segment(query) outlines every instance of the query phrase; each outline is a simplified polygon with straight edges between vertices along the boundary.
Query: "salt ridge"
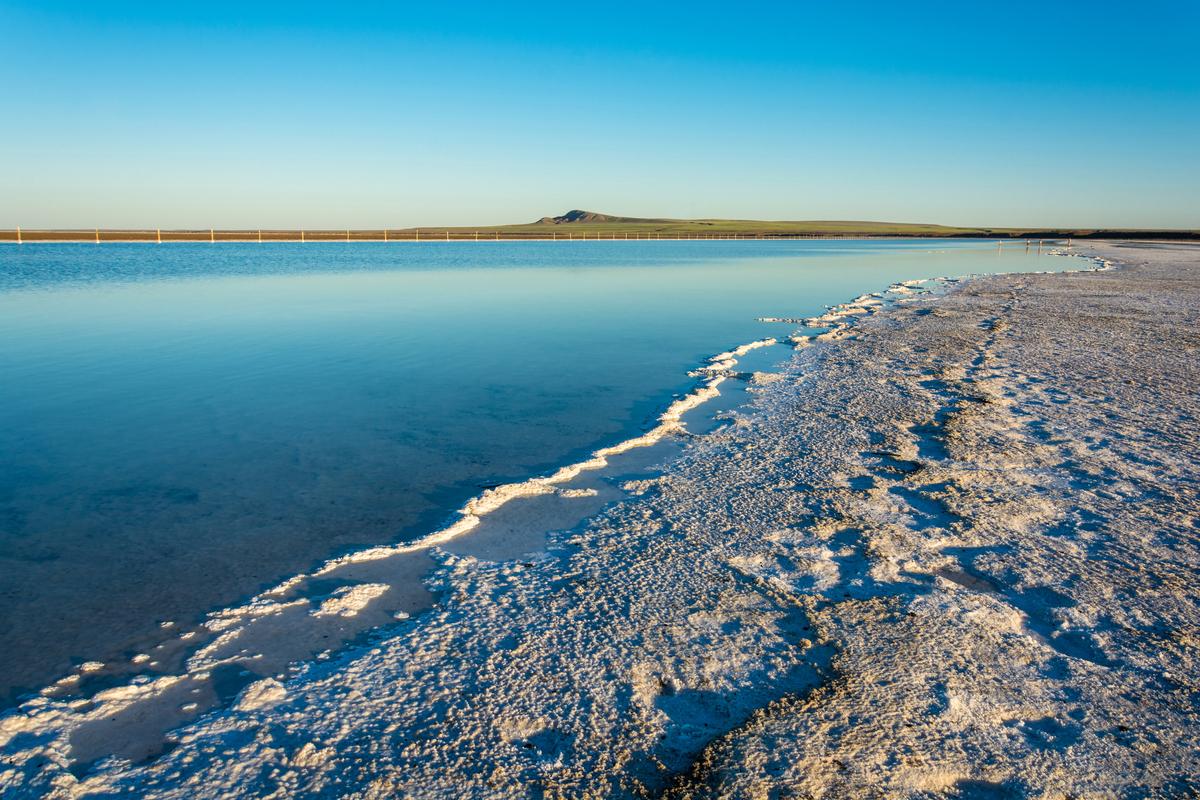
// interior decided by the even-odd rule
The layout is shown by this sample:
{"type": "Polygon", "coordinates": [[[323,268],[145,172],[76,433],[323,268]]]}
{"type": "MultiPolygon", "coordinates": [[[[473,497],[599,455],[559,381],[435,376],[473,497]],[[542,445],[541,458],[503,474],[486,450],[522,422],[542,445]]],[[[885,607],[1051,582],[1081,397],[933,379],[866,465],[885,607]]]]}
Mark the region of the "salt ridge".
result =
{"type": "MultiPolygon", "coordinates": [[[[255,625],[269,624],[295,614],[313,628],[334,619],[345,625],[348,617],[358,616],[394,588],[388,584],[368,583],[336,590],[328,599],[314,605],[307,599],[287,596],[308,581],[333,575],[344,567],[431,550],[478,527],[482,518],[518,498],[555,493],[565,497],[591,496],[595,491],[558,488],[584,472],[605,468],[610,457],[655,444],[670,435],[686,431],[682,416],[721,394],[718,389],[739,357],[755,349],[776,344],[778,340],[769,338],[750,342],[710,357],[697,374],[703,378],[698,386],[669,404],[649,431],[595,451],[586,459],[560,468],[550,474],[493,487],[468,500],[455,514],[459,517],[447,526],[409,543],[369,548],[328,560],[315,571],[298,574],[236,606],[211,612],[202,624],[163,642],[176,647],[195,647],[198,633],[208,633],[207,641],[187,656],[178,672],[153,675],[137,674],[124,684],[101,690],[86,698],[55,698],[53,692],[76,685],[84,673],[91,674],[123,665],[87,662],[75,673],[48,686],[37,696],[0,718],[0,747],[6,747],[18,736],[32,734],[45,735],[54,742],[47,747],[65,764],[78,760],[72,742],[75,732],[93,723],[103,723],[128,713],[139,717],[151,712],[166,721],[165,730],[186,723],[194,714],[219,705],[209,697],[202,708],[195,702],[180,703],[198,692],[204,700],[213,669],[235,660],[228,653],[239,647],[261,648],[262,642],[255,639],[255,625]]],[[[242,693],[248,698],[256,691],[252,686],[242,693]]],[[[149,659],[143,658],[131,663],[144,666],[149,659]]],[[[303,636],[297,636],[299,649],[303,650],[303,636]]],[[[269,630],[258,635],[269,637],[275,632],[269,630]]]]}
{"type": "MultiPolygon", "coordinates": [[[[370,548],[328,561],[314,572],[298,574],[240,606],[213,612],[199,629],[216,636],[186,659],[181,673],[152,676],[138,675],[123,685],[99,691],[86,698],[57,699],[48,695],[51,687],[13,713],[0,717],[0,746],[8,746],[18,735],[36,734],[50,742],[45,746],[52,758],[68,763],[77,759],[72,746],[72,734],[88,722],[105,720],[150,700],[169,707],[184,689],[210,680],[209,670],[230,660],[218,657],[226,645],[247,630],[256,620],[305,610],[308,599],[284,600],[289,591],[314,578],[331,575],[343,566],[381,560],[407,553],[430,550],[471,530],[488,514],[521,497],[555,493],[571,497],[574,490],[558,488],[584,471],[604,468],[609,457],[651,445],[684,428],[682,416],[720,394],[717,387],[729,376],[725,373],[748,351],[778,343],[773,339],[760,339],[711,357],[699,372],[708,376],[694,390],[673,401],[658,418],[658,424],[648,432],[593,452],[589,458],[563,467],[550,474],[491,488],[463,504],[456,521],[415,541],[399,545],[370,548]]],[[[814,341],[845,335],[857,319],[893,303],[912,302],[930,291],[926,284],[957,282],[950,278],[898,282],[883,292],[861,295],[850,302],[829,308],[825,314],[805,320],[809,326],[829,328],[824,333],[789,340],[799,348],[814,341]]],[[[309,621],[325,618],[344,619],[370,609],[372,601],[387,594],[388,584],[371,583],[339,592],[309,612],[309,621]]],[[[196,629],[176,637],[177,644],[195,639],[196,629]]],[[[1090,257],[1098,270],[1113,268],[1110,262],[1090,257]]],[[[190,703],[182,708],[189,713],[197,708],[190,703]]]]}

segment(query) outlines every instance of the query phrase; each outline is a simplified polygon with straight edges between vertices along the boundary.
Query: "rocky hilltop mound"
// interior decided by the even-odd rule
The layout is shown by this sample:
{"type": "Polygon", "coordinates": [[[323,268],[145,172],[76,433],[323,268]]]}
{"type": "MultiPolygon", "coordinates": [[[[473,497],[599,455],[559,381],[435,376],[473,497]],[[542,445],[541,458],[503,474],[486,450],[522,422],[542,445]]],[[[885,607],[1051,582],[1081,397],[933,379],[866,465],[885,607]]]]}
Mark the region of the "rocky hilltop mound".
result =
{"type": "Polygon", "coordinates": [[[604,223],[638,223],[663,222],[667,220],[616,216],[601,213],[577,209],[573,209],[559,216],[551,217],[544,217],[538,220],[539,224],[604,223]]]}

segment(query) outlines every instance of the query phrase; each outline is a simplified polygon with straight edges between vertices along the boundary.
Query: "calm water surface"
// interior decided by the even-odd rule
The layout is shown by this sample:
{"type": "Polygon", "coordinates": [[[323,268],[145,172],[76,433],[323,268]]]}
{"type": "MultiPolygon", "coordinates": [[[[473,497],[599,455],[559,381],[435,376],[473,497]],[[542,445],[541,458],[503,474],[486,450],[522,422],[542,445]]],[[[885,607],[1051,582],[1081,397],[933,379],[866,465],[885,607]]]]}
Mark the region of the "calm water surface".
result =
{"type": "Polygon", "coordinates": [[[205,244],[0,246],[0,700],[43,685],[81,661],[128,655],[131,644],[166,620],[188,622],[348,549],[421,536],[482,487],[528,477],[647,428],[673,395],[691,387],[685,373],[711,354],[767,335],[786,335],[796,326],[760,323],[757,316],[801,317],[901,279],[1073,266],[1067,259],[1030,255],[1014,246],[1001,256],[992,242],[909,241],[205,244]]]}

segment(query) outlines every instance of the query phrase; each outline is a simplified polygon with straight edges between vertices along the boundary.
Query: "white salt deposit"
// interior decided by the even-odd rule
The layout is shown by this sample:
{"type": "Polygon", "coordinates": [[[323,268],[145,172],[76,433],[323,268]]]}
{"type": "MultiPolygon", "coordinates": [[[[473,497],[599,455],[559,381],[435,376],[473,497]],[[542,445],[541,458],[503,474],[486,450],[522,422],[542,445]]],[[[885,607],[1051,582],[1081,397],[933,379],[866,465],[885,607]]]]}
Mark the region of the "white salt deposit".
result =
{"type": "Polygon", "coordinates": [[[288,695],[284,686],[272,677],[257,682],[246,688],[239,696],[235,708],[240,711],[252,711],[270,708],[284,701],[288,695]]]}
{"type": "Polygon", "coordinates": [[[1026,276],[969,282],[934,302],[906,302],[946,282],[909,282],[831,309],[782,375],[754,377],[754,412],[692,444],[665,472],[627,483],[632,493],[580,527],[555,533],[540,557],[493,561],[438,549],[519,500],[589,503],[603,492],[573,482],[618,456],[683,430],[683,414],[719,393],[716,374],[670,405],[652,430],[550,475],[490,490],[464,506],[457,522],[414,546],[376,548],[339,559],[210,619],[182,674],[106,689],[81,702],[40,698],[0,720],[0,790],[14,797],[98,793],[171,797],[344,794],[437,797],[522,795],[532,786],[559,796],[917,796],[1047,792],[1091,796],[1173,795],[1196,773],[1197,738],[1182,691],[1196,682],[1194,540],[1187,523],[1195,509],[1194,419],[1171,404],[1195,403],[1194,343],[1161,344],[1195,326],[1164,323],[1163,307],[1194,320],[1199,281],[1148,272],[1099,276],[1026,276]],[[1064,321],[1063,311],[1104,316],[1121,334],[1064,321]],[[425,576],[441,601],[399,594],[425,576]],[[394,624],[376,641],[339,652],[342,642],[394,624]],[[216,691],[236,700],[219,709],[216,691]]]}

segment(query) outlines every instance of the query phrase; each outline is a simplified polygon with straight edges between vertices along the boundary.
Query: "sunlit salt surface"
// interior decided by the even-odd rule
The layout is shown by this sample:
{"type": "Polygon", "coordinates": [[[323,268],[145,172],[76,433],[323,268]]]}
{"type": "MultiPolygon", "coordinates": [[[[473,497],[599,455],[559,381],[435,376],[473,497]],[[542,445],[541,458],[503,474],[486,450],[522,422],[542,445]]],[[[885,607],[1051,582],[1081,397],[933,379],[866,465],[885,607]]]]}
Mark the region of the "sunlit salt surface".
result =
{"type": "MultiPolygon", "coordinates": [[[[652,428],[671,401],[698,384],[689,373],[715,354],[767,337],[785,339],[798,325],[758,318],[801,318],[900,280],[1000,271],[1066,269],[1071,261],[986,242],[873,241],[623,242],[27,245],[0,248],[0,651],[0,690],[7,704],[24,691],[40,688],[82,663],[132,658],[161,625],[183,625],[340,554],[420,537],[445,525],[464,502],[487,488],[543,474],[652,428]]],[[[732,382],[711,405],[715,415],[739,400],[732,382]]],[[[754,364],[787,357],[781,346],[754,352],[754,364]]]]}

